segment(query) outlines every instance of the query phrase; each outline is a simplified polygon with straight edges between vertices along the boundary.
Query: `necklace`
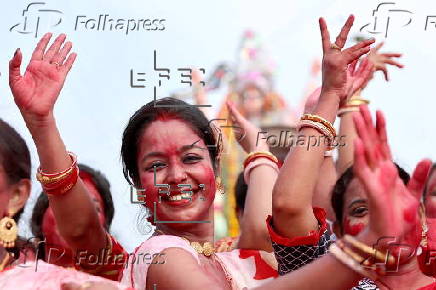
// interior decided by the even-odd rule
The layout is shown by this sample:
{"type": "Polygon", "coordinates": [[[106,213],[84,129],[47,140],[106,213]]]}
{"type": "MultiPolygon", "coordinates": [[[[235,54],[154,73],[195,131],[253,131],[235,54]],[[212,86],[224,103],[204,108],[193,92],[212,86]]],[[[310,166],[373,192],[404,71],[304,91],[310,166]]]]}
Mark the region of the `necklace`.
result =
{"type": "Polygon", "coordinates": [[[215,251],[215,250],[212,243],[208,242],[204,242],[202,246],[201,243],[197,242],[192,242],[190,241],[186,238],[182,237],[182,239],[186,240],[190,245],[198,254],[202,254],[207,257],[209,257],[216,252],[215,251]]]}
{"type": "MultiPolygon", "coordinates": [[[[210,242],[204,242],[203,245],[199,242],[192,242],[186,238],[184,237],[180,237],[183,239],[188,242],[191,247],[199,254],[203,254],[204,256],[209,257],[213,254],[215,253],[214,245],[210,242]]],[[[160,230],[155,230],[155,234],[158,235],[165,235],[165,233],[160,230]]]]}

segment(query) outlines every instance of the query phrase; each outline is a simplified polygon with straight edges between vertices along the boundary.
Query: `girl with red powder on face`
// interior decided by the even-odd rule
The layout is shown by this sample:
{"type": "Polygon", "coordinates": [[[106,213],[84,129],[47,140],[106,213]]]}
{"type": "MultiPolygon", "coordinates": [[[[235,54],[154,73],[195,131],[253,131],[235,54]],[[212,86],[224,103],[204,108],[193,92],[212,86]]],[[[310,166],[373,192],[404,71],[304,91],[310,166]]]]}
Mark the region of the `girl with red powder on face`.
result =
{"type": "MultiPolygon", "coordinates": [[[[116,277],[123,278],[123,282],[140,289],[158,284],[164,288],[191,287],[195,289],[206,287],[241,289],[258,285],[275,276],[276,272],[267,264],[254,257],[240,256],[240,250],[224,253],[213,254],[213,201],[216,190],[216,177],[219,170],[219,157],[220,151],[218,137],[205,116],[195,107],[171,98],[159,100],[156,107],[153,101],[139,109],[130,119],[124,132],[121,151],[125,178],[137,188],[146,189],[144,202],[152,214],[151,218],[158,228],[154,236],[140,245],[130,257],[106,231],[100,221],[87,189],[77,172],[75,156],[67,152],[56,126],[53,109],[68,72],[74,62],[75,53],[66,58],[71,46],[70,42],[64,43],[66,35],[60,35],[46,51],[51,35],[47,34],[39,42],[24,76],[20,76],[21,52],[17,52],[11,61],[10,84],[16,103],[19,108],[36,145],[41,164],[38,177],[47,195],[60,233],[73,252],[86,250],[89,255],[99,255],[102,249],[107,249],[113,257],[121,257],[117,262],[97,266],[87,259],[80,260],[80,268],[99,275],[110,272],[116,277]],[[191,277],[185,275],[181,268],[190,273],[199,273],[191,277]]],[[[253,178],[251,182],[262,182],[262,186],[253,187],[264,191],[264,195],[271,194],[276,172],[272,158],[258,157],[272,166],[257,166],[252,168],[250,175],[257,174],[260,178],[253,178]]],[[[252,232],[262,232],[266,243],[268,234],[263,219],[270,211],[267,201],[262,207],[267,212],[253,217],[259,222],[249,223],[256,227],[252,232]]],[[[267,150],[263,148],[249,147],[250,150],[267,150]]],[[[253,141],[257,133],[252,133],[253,141]]]]}
{"type": "MultiPolygon", "coordinates": [[[[296,148],[290,153],[280,173],[273,192],[273,218],[268,221],[274,248],[279,265],[279,273],[283,275],[299,268],[326,254],[331,241],[327,230],[325,210],[318,208],[312,208],[312,194],[318,178],[318,174],[323,174],[319,169],[323,161],[323,153],[327,148],[323,146],[310,148],[308,151],[296,148]]],[[[321,18],[320,25],[323,42],[324,57],[323,62],[323,85],[319,102],[315,111],[316,115],[333,123],[340,105],[346,103],[348,98],[354,94],[353,87],[356,83],[348,65],[353,61],[349,49],[342,50],[353,21],[350,17],[335,42],[331,44],[325,22],[321,18]],[[336,100],[330,95],[336,95],[336,100]],[[330,94],[329,98],[325,97],[330,94]]],[[[342,215],[338,225],[344,224],[341,232],[336,232],[340,237],[342,233],[351,234],[360,237],[367,227],[365,217],[366,213],[362,205],[367,202],[368,183],[376,182],[363,180],[360,175],[358,179],[348,180],[346,195],[341,196],[342,200],[341,207],[335,207],[342,215]],[[348,214],[349,206],[359,212],[355,216],[348,214]]],[[[377,130],[373,127],[371,118],[367,108],[363,107],[360,114],[355,116],[354,123],[356,127],[358,137],[356,141],[365,142],[365,154],[369,155],[368,161],[371,166],[376,163],[378,155],[373,155],[366,150],[376,151],[378,145],[383,150],[380,154],[386,162],[392,162],[386,140],[385,122],[381,113],[377,113],[377,130]]],[[[388,285],[397,289],[404,287],[410,289],[414,287],[428,285],[431,281],[420,272],[415,257],[403,266],[402,275],[398,277],[381,277],[377,285],[366,279],[359,282],[355,289],[374,289],[388,285]]],[[[318,130],[301,126],[300,132],[307,135],[312,134],[324,135],[318,130]]],[[[362,153],[362,145],[355,149],[355,155],[362,153]]],[[[360,87],[365,78],[357,78],[360,83],[356,88],[360,87]]],[[[416,231],[411,238],[416,239],[418,235],[416,231]]],[[[358,173],[363,168],[354,168],[358,173]]],[[[398,176],[398,172],[390,173],[398,176]]],[[[394,204],[389,204],[385,206],[394,206],[394,204]]],[[[414,218],[418,219],[417,212],[414,218]]],[[[365,53],[370,50],[366,48],[365,53]]]]}
{"type": "MultiPolygon", "coordinates": [[[[68,245],[59,232],[53,212],[49,206],[48,196],[44,193],[41,193],[36,202],[33,211],[31,221],[31,227],[33,235],[39,241],[38,248],[38,258],[50,263],[65,267],[74,267],[74,259],[73,252],[69,249],[68,245]]],[[[109,182],[103,174],[83,164],[78,164],[79,170],[79,175],[91,195],[101,223],[108,232],[114,215],[114,207],[112,199],[112,195],[109,182]]]]}

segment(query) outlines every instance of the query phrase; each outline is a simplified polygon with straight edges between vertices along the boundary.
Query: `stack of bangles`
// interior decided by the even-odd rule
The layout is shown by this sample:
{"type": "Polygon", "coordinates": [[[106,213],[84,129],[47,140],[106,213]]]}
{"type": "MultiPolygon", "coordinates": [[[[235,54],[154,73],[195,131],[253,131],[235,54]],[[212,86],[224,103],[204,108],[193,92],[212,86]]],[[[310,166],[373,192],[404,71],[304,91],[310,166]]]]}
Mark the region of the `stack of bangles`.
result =
{"type": "Polygon", "coordinates": [[[299,131],[303,128],[307,127],[312,128],[316,130],[321,134],[325,136],[328,142],[327,152],[333,149],[334,149],[333,142],[337,135],[336,136],[336,131],[332,124],[330,122],[323,118],[317,115],[309,114],[304,114],[301,118],[298,126],[297,129],[299,131]]]}
{"type": "Polygon", "coordinates": [[[376,281],[379,275],[386,275],[386,268],[396,268],[398,265],[397,258],[388,251],[386,253],[359,241],[350,235],[345,235],[343,238],[330,245],[329,252],[334,255],[337,260],[363,276],[376,281]]]}
{"type": "Polygon", "coordinates": [[[358,96],[354,96],[349,100],[348,100],[347,104],[343,106],[339,109],[337,114],[339,118],[340,117],[342,116],[346,113],[350,112],[354,112],[359,111],[359,106],[362,105],[367,105],[371,102],[370,101],[362,98],[363,97],[358,96]]]}
{"type": "Polygon", "coordinates": [[[41,167],[38,168],[36,176],[37,180],[41,183],[43,190],[46,194],[53,195],[61,195],[65,193],[71,189],[77,182],[79,174],[79,169],[77,165],[77,157],[73,153],[69,152],[68,153],[72,161],[71,166],[65,170],[61,172],[55,173],[48,173],[42,172],[41,167]]]}
{"type": "Polygon", "coordinates": [[[278,166],[279,162],[276,156],[275,156],[271,153],[267,151],[255,151],[257,152],[253,152],[249,153],[244,162],[244,180],[247,185],[249,183],[249,179],[250,171],[257,167],[261,165],[265,165],[269,166],[274,169],[277,173],[279,172],[279,168],[278,166]]]}

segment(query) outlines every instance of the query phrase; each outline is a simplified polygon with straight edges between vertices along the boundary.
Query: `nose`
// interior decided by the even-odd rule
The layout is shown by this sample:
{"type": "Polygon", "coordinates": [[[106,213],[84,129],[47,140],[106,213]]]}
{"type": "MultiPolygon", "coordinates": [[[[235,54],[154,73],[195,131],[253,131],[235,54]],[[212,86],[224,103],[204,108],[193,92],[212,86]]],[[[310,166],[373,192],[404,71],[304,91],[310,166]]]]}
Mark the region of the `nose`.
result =
{"type": "Polygon", "coordinates": [[[179,164],[175,163],[177,164],[171,164],[168,169],[168,174],[166,179],[166,183],[172,185],[170,184],[176,185],[186,183],[187,179],[188,179],[187,174],[184,167],[179,164]]]}

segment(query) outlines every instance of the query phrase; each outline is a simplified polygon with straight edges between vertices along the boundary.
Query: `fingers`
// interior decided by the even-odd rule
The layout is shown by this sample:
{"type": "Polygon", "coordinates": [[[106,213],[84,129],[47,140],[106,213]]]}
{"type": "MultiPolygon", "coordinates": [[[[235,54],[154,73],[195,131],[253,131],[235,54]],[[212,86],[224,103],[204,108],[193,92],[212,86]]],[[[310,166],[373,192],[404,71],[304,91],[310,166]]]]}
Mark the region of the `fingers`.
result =
{"type": "Polygon", "coordinates": [[[53,57],[58,53],[61,46],[65,40],[66,39],[66,35],[64,34],[60,34],[55,40],[43,57],[43,60],[50,62],[53,62],[53,57]]]}
{"type": "Polygon", "coordinates": [[[18,48],[14,54],[13,58],[10,60],[9,65],[9,83],[10,85],[21,78],[20,68],[22,60],[22,54],[19,48],[18,48]]]}
{"type": "MultiPolygon", "coordinates": [[[[356,72],[356,66],[358,62],[358,59],[355,60],[350,64],[348,68],[349,72],[352,76],[354,76],[356,72]]],[[[360,66],[359,67],[360,69],[360,66]]]]}
{"type": "Polygon", "coordinates": [[[376,129],[380,144],[380,154],[381,152],[383,158],[386,159],[391,159],[391,155],[387,137],[386,122],[383,113],[380,111],[376,111],[376,129]]]}
{"type": "Polygon", "coordinates": [[[62,65],[66,57],[70,51],[72,47],[72,43],[68,41],[69,42],[66,42],[60,51],[52,58],[52,62],[55,63],[59,63],[57,64],[62,65]]]}
{"type": "Polygon", "coordinates": [[[370,51],[370,47],[369,46],[376,40],[372,39],[370,39],[361,42],[343,51],[346,58],[347,63],[350,63],[356,59],[360,58],[363,55],[369,52],[370,51]]]}
{"type": "Polygon", "coordinates": [[[63,66],[61,66],[61,69],[65,72],[63,73],[68,73],[70,70],[77,56],[77,54],[75,53],[71,53],[68,57],[63,66]]]}
{"type": "Polygon", "coordinates": [[[350,15],[342,28],[340,33],[337,37],[335,43],[335,44],[341,48],[343,48],[345,44],[350,30],[353,24],[354,20],[354,16],[352,15],[350,15]]]}
{"type": "Polygon", "coordinates": [[[228,107],[229,111],[231,115],[237,123],[241,124],[245,119],[236,108],[232,102],[228,100],[226,103],[228,107]]]}
{"type": "Polygon", "coordinates": [[[362,113],[362,112],[358,113],[353,114],[353,119],[357,135],[358,135],[363,145],[363,151],[364,151],[367,162],[372,169],[376,163],[377,158],[376,157],[374,148],[375,146],[374,141],[371,137],[366,124],[363,118],[362,113]]]}
{"type": "Polygon", "coordinates": [[[331,45],[329,32],[327,28],[327,25],[324,19],[325,18],[319,18],[319,23],[322,41],[323,52],[325,53],[330,49],[330,45],[331,45]]]}
{"type": "Polygon", "coordinates": [[[428,175],[432,165],[432,161],[428,159],[424,159],[418,163],[415,169],[407,186],[407,187],[409,191],[413,196],[419,200],[421,199],[422,194],[425,187],[428,175]]]}
{"type": "Polygon", "coordinates": [[[384,76],[386,81],[389,81],[389,78],[387,68],[384,64],[383,66],[378,69],[383,72],[384,76]]]}
{"type": "Polygon", "coordinates": [[[379,55],[389,58],[396,57],[400,57],[403,55],[400,53],[384,53],[382,54],[379,55]]]}
{"type": "Polygon", "coordinates": [[[365,156],[365,152],[363,142],[358,136],[354,141],[354,159],[353,170],[355,174],[362,184],[368,191],[372,191],[375,189],[375,185],[373,184],[373,180],[370,167],[365,156]]]}
{"type": "Polygon", "coordinates": [[[373,49],[374,53],[377,53],[381,48],[382,46],[383,48],[384,42],[379,42],[381,43],[377,44],[375,48],[373,49]]]}
{"type": "Polygon", "coordinates": [[[52,33],[46,33],[41,39],[38,43],[35,49],[32,54],[31,60],[42,60],[43,58],[44,53],[48,43],[49,43],[50,39],[51,39],[52,33]]]}
{"type": "Polygon", "coordinates": [[[390,59],[386,59],[384,62],[384,63],[396,66],[399,68],[403,68],[405,66],[395,61],[390,59]]]}

